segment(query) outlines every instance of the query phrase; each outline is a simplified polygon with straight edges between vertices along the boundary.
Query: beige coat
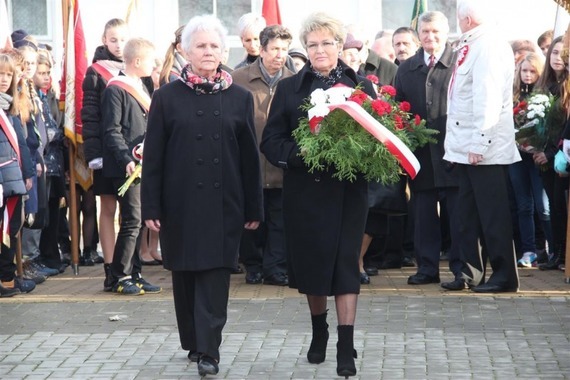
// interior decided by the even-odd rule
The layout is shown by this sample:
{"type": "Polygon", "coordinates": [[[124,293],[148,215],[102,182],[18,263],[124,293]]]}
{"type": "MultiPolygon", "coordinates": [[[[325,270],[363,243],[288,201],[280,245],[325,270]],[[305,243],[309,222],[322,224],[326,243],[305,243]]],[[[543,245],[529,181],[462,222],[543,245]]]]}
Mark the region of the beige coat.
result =
{"type": "MultiPolygon", "coordinates": [[[[260,143],[262,134],[266,124],[271,104],[276,87],[270,88],[264,78],[260,67],[262,58],[258,58],[255,62],[248,66],[236,70],[232,72],[233,83],[243,87],[252,93],[254,102],[254,122],[258,143],[260,143]]],[[[282,169],[274,166],[268,162],[264,155],[260,155],[260,162],[263,188],[282,188],[283,184],[283,173],[282,169]]],[[[294,73],[284,67],[281,79],[294,75],[294,73]]]]}

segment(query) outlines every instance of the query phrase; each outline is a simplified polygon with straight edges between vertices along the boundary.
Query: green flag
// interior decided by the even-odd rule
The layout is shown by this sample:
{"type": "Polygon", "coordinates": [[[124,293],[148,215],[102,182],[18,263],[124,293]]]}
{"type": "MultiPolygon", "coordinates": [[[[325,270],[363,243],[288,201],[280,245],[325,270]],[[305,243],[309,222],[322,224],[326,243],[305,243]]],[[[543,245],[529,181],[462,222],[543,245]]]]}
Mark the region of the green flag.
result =
{"type": "Polygon", "coordinates": [[[419,17],[421,14],[427,11],[427,0],[414,0],[414,6],[412,16],[411,23],[410,27],[417,31],[419,17]]]}

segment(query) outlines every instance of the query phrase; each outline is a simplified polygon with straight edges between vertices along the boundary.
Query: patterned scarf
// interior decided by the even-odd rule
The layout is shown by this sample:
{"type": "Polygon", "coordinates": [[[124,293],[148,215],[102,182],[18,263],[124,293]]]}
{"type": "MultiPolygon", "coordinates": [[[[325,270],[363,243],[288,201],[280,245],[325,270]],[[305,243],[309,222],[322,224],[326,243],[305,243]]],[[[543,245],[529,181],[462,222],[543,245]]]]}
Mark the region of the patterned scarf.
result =
{"type": "Polygon", "coordinates": [[[316,70],[311,66],[311,68],[313,72],[319,80],[332,87],[333,86],[339,81],[342,75],[342,66],[338,65],[330,71],[328,76],[325,76],[316,70]]]}
{"type": "Polygon", "coordinates": [[[208,94],[215,94],[230,87],[233,81],[231,75],[227,72],[218,67],[216,74],[213,80],[194,74],[191,70],[190,63],[183,68],[180,78],[186,85],[195,90],[197,95],[208,94]]]}

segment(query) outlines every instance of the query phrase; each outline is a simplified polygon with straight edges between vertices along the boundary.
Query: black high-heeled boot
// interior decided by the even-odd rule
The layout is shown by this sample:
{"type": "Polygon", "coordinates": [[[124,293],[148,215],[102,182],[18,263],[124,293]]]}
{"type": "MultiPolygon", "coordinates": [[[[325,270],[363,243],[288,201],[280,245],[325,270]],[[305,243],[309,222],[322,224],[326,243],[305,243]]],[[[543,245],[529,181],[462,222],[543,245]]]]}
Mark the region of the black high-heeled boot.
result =
{"type": "Polygon", "coordinates": [[[354,326],[350,325],[339,325],[337,328],[338,332],[337,353],[337,374],[346,378],[356,375],[356,369],[354,360],[357,356],[356,350],[354,348],[353,338],[354,332],[354,326]]]}
{"type": "Polygon", "coordinates": [[[312,326],[312,339],[310,347],[307,356],[308,361],[313,364],[318,364],[324,362],[326,355],[326,349],[329,336],[328,328],[329,326],[326,321],[327,316],[327,312],[319,315],[311,316],[312,326]]]}

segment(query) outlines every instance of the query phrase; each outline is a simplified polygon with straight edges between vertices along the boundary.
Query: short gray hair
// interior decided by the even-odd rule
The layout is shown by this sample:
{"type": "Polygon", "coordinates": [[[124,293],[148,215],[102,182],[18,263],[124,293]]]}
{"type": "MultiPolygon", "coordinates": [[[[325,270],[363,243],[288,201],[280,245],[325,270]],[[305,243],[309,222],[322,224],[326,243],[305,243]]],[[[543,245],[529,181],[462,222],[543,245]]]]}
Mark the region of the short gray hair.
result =
{"type": "MultiPolygon", "coordinates": [[[[418,21],[418,25],[421,25],[423,23],[437,23],[444,26],[446,28],[441,32],[449,33],[449,23],[447,18],[442,12],[438,11],[429,11],[421,14],[418,21]]],[[[419,30],[422,27],[418,27],[419,30]]]]}
{"type": "Polygon", "coordinates": [[[222,52],[227,45],[227,30],[218,18],[212,15],[202,15],[200,16],[196,16],[190,19],[190,20],[184,28],[181,39],[181,47],[186,53],[190,50],[192,39],[196,32],[203,32],[205,31],[218,33],[222,44],[221,48],[222,52]]]}
{"type": "Polygon", "coordinates": [[[253,13],[247,13],[242,15],[238,21],[238,29],[240,37],[243,37],[244,33],[249,30],[256,30],[260,33],[266,26],[266,21],[264,17],[260,15],[253,13]]]}
{"type": "Polygon", "coordinates": [[[487,21],[488,11],[489,2],[480,0],[459,0],[457,6],[457,15],[459,19],[463,19],[467,17],[471,17],[476,24],[480,24],[487,21]]]}
{"type": "Polygon", "coordinates": [[[307,37],[309,33],[324,30],[330,32],[341,47],[344,44],[346,36],[346,31],[341,21],[323,12],[318,12],[310,15],[303,21],[300,32],[300,38],[304,48],[306,48],[307,37]]]}

